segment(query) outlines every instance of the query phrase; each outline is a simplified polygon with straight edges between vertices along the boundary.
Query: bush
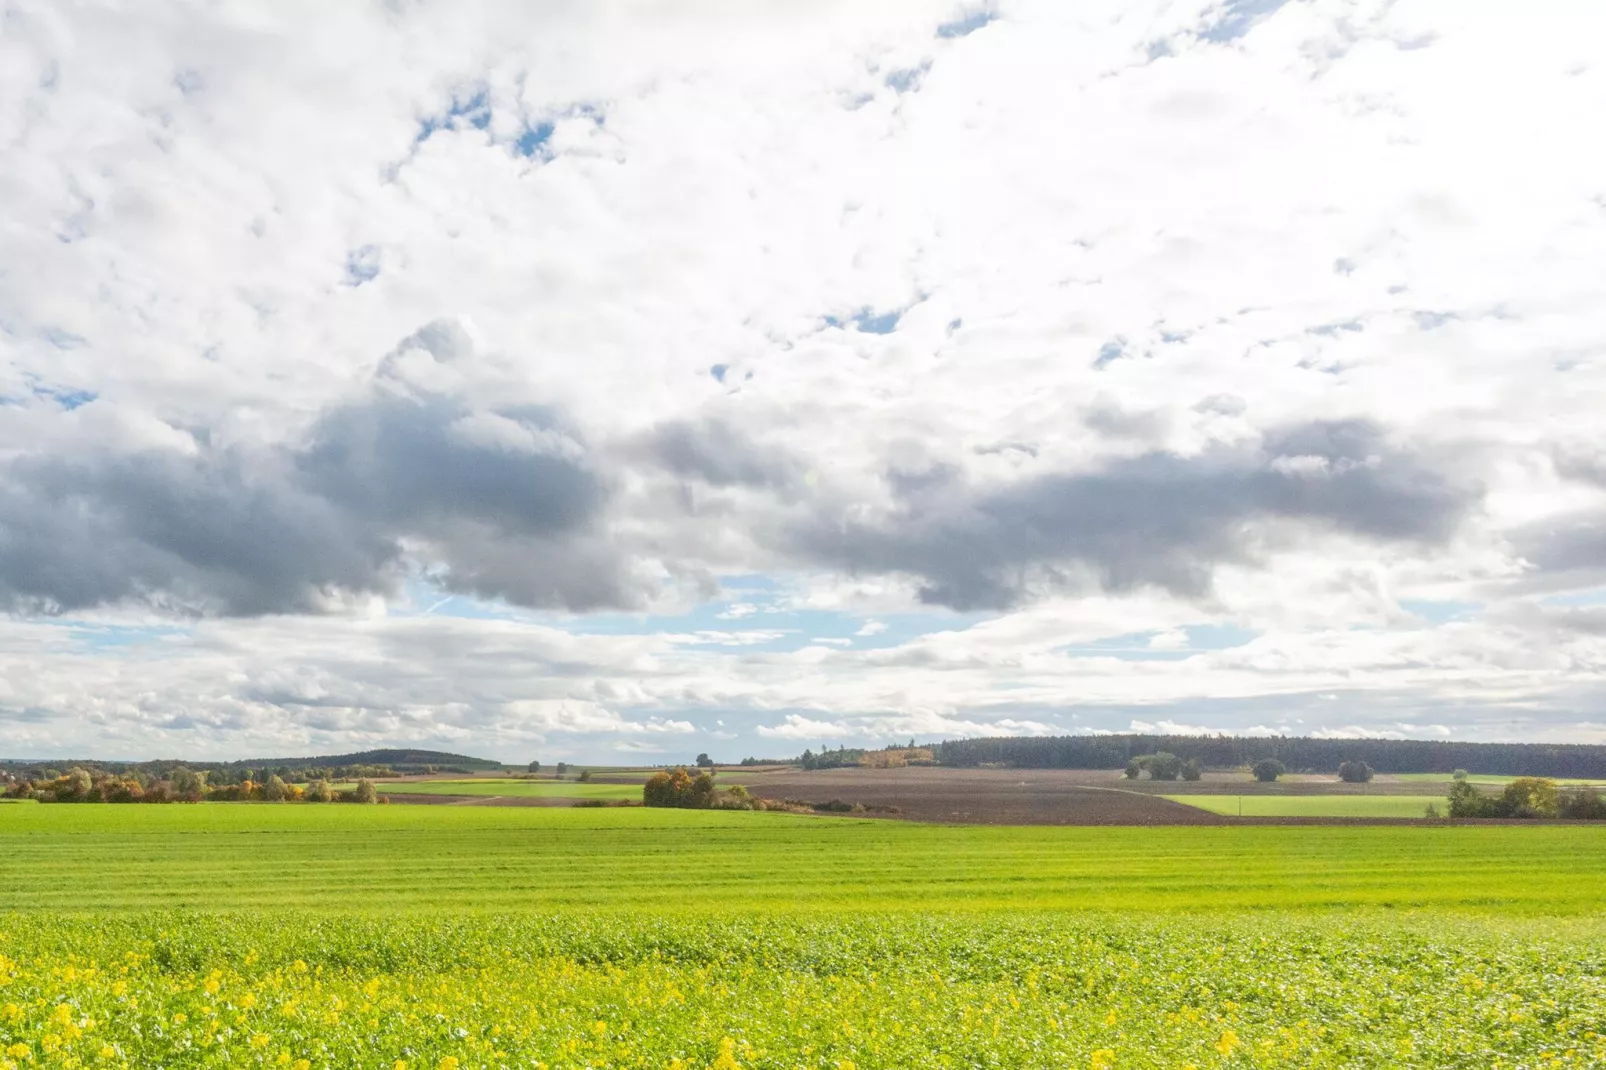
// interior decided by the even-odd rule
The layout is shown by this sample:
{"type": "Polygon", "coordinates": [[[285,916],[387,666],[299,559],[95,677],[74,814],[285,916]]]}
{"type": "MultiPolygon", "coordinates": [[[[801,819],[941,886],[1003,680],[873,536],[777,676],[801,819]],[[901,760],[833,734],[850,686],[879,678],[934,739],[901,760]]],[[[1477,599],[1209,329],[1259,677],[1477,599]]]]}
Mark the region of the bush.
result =
{"type": "Polygon", "coordinates": [[[716,794],[713,777],[705,772],[693,778],[684,767],[677,767],[671,771],[654,774],[645,784],[643,790],[643,804],[650,807],[708,808],[714,804],[716,794]]]}
{"type": "Polygon", "coordinates": [[[366,778],[362,778],[357,782],[356,790],[352,793],[354,802],[366,804],[372,804],[378,802],[378,796],[375,786],[372,781],[366,778]]]}
{"type": "Polygon", "coordinates": [[[1424,817],[1430,819],[1437,819],[1441,817],[1441,813],[1437,804],[1430,802],[1425,807],[1424,817]]]}
{"type": "Polygon", "coordinates": [[[1348,783],[1367,783],[1373,778],[1374,772],[1365,761],[1343,761],[1338,768],[1338,774],[1341,780],[1348,783]]]}
{"type": "Polygon", "coordinates": [[[1185,781],[1199,781],[1202,776],[1202,772],[1199,762],[1196,758],[1191,758],[1182,764],[1181,773],[1181,778],[1185,781]]]}
{"type": "Polygon", "coordinates": [[[1143,766],[1137,758],[1132,758],[1126,764],[1124,775],[1127,779],[1137,779],[1140,775],[1143,766]]]}
{"type": "Polygon", "coordinates": [[[328,781],[321,778],[310,783],[307,788],[305,794],[306,800],[312,802],[334,802],[335,795],[328,781]]]}
{"type": "Polygon", "coordinates": [[[1182,768],[1182,762],[1176,755],[1168,752],[1159,752],[1149,757],[1148,768],[1151,778],[1155,780],[1172,781],[1177,780],[1182,768]]]}
{"type": "Polygon", "coordinates": [[[1466,781],[1469,775],[1467,770],[1457,768],[1452,774],[1452,779],[1456,781],[1466,781]]]}
{"type": "Polygon", "coordinates": [[[583,783],[588,783],[592,781],[592,772],[589,768],[579,773],[578,782],[583,783]]]}
{"type": "Polygon", "coordinates": [[[1606,820],[1606,800],[1592,787],[1586,787],[1569,793],[1562,797],[1560,805],[1560,817],[1578,820],[1606,820]]]}
{"type": "Polygon", "coordinates": [[[1274,758],[1266,758],[1255,762],[1251,768],[1251,772],[1257,781],[1269,783],[1274,782],[1287,771],[1282,762],[1274,758]]]}
{"type": "Polygon", "coordinates": [[[1511,781],[1505,788],[1500,801],[1505,816],[1534,819],[1552,819],[1558,817],[1560,812],[1558,791],[1555,781],[1543,778],[1523,777],[1511,781]]]}
{"type": "Polygon", "coordinates": [[[289,795],[287,785],[281,777],[276,774],[271,776],[262,790],[262,798],[268,801],[285,801],[289,795]]]}
{"type": "Polygon", "coordinates": [[[1448,816],[1452,818],[1488,818],[1501,816],[1499,803],[1494,799],[1479,792],[1475,786],[1464,779],[1453,783],[1448,795],[1448,816]]]}

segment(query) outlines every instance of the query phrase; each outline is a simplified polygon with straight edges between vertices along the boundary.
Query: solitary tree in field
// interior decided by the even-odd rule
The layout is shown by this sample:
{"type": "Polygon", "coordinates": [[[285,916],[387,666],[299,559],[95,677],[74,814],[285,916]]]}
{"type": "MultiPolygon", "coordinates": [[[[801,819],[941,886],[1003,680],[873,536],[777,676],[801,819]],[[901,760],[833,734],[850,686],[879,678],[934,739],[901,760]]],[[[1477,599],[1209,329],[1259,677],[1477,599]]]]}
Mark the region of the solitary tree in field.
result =
{"type": "Polygon", "coordinates": [[[1264,758],[1252,764],[1251,771],[1257,781],[1264,782],[1274,782],[1287,771],[1282,762],[1274,758],[1264,758]]]}
{"type": "Polygon", "coordinates": [[[538,760],[530,762],[527,767],[527,771],[532,774],[539,773],[541,764],[538,760]]]}
{"type": "Polygon", "coordinates": [[[1374,772],[1365,761],[1343,761],[1338,768],[1338,775],[1342,781],[1350,783],[1367,783],[1373,778],[1374,772]]]}
{"type": "Polygon", "coordinates": [[[566,762],[560,761],[556,765],[556,772],[557,776],[561,777],[566,774],[568,766],[566,762]]]}
{"type": "Polygon", "coordinates": [[[700,768],[711,768],[715,764],[707,753],[703,752],[698,754],[695,760],[695,764],[700,768]]]}
{"type": "Polygon", "coordinates": [[[1148,767],[1151,778],[1155,780],[1176,780],[1182,771],[1182,762],[1177,756],[1169,752],[1160,751],[1149,757],[1148,767]]]}

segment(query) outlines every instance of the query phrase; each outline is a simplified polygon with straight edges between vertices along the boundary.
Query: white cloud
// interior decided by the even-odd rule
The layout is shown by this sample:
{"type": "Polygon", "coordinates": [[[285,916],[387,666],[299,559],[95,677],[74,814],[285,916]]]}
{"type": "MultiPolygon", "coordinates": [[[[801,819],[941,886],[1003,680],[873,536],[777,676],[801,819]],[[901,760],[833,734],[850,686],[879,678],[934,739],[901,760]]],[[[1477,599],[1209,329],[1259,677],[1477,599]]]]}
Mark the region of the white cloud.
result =
{"type": "Polygon", "coordinates": [[[1236,27],[1219,4],[1018,2],[968,37],[936,36],[953,4],[912,2],[576,12],[516,5],[302,13],[280,6],[12,5],[0,57],[0,603],[0,752],[242,753],[422,740],[520,749],[555,733],[602,754],[697,731],[716,713],[741,740],[859,740],[1148,725],[1179,730],[1325,733],[1576,739],[1600,735],[1577,716],[1606,697],[1606,633],[1589,607],[1540,604],[1606,588],[1606,483],[1592,453],[1606,381],[1606,199],[1591,135],[1606,107],[1606,69],[1592,55],[1606,16],[1588,5],[1554,5],[1524,27],[1479,4],[1310,0],[1236,27]],[[426,413],[442,465],[374,464],[372,422],[331,437],[330,415],[381,402],[426,413]],[[762,649],[813,633],[813,613],[865,619],[856,636],[911,635],[888,649],[762,649]],[[423,618],[400,615],[421,574],[457,593],[423,618]],[[1348,443],[1274,440],[1325,421],[1371,429],[1348,443]],[[678,617],[713,606],[721,621],[765,613],[766,629],[724,631],[678,617]],[[757,575],[774,590],[726,604],[727,581],[757,575]],[[197,508],[137,510],[153,486],[197,508]],[[218,609],[300,615],[192,621],[218,609]],[[350,478],[312,486],[310,457],[350,478]],[[137,642],[106,622],[170,628],[137,642]]]}

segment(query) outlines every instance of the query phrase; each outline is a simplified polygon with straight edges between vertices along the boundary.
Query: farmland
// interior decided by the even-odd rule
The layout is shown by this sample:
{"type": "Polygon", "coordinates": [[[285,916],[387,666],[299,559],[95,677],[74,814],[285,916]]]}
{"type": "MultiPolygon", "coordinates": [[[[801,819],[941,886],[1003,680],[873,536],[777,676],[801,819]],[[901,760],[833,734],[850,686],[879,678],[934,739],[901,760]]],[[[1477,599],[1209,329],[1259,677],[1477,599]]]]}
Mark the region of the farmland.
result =
{"type": "Polygon", "coordinates": [[[1205,809],[1217,814],[1256,817],[1419,818],[1423,817],[1429,803],[1444,809],[1444,795],[1344,794],[1243,794],[1199,793],[1165,796],[1173,801],[1205,809]]]}
{"type": "Polygon", "coordinates": [[[18,806],[0,815],[0,1060],[29,1065],[377,1067],[921,1067],[1440,1066],[1593,1065],[1606,1058],[1606,829],[1590,827],[1241,827],[1067,828],[940,825],[752,813],[468,807],[331,807],[208,804],[170,807],[18,806]]]}
{"type": "MultiPolygon", "coordinates": [[[[638,800],[642,797],[640,783],[582,783],[572,780],[567,781],[487,778],[425,779],[380,782],[378,788],[386,795],[434,795],[480,797],[575,799],[638,800]]],[[[339,784],[336,789],[349,789],[355,785],[339,784]]]]}

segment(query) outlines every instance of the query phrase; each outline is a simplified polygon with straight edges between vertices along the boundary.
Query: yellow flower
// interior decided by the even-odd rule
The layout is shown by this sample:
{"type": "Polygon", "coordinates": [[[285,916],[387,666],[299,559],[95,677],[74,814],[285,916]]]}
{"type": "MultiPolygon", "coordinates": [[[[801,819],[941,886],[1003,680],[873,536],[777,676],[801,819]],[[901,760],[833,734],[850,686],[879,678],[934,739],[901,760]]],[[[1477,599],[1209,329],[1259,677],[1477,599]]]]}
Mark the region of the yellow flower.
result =
{"type": "Polygon", "coordinates": [[[54,1023],[60,1025],[69,1023],[71,1020],[71,1008],[66,1004],[59,1004],[54,1007],[51,1018],[54,1023]]]}
{"type": "Polygon", "coordinates": [[[179,1013],[174,1015],[173,1021],[175,1025],[183,1025],[187,1020],[187,1014],[179,1013]]]}
{"type": "Polygon", "coordinates": [[[98,1053],[99,1058],[104,1060],[113,1058],[116,1054],[116,1049],[109,1043],[103,1044],[98,1053]]]}
{"type": "Polygon", "coordinates": [[[1217,1051],[1224,1056],[1229,1055],[1241,1044],[1240,1039],[1233,1030],[1226,1030],[1218,1040],[1215,1046],[1217,1051]]]}
{"type": "Polygon", "coordinates": [[[270,1037],[264,1033],[257,1033],[252,1035],[249,1042],[252,1047],[257,1048],[265,1047],[270,1041],[270,1037]]]}
{"type": "Polygon", "coordinates": [[[292,1070],[310,1070],[311,1065],[310,1060],[304,1059],[297,1059],[292,1066],[292,1070]]]}
{"type": "Polygon", "coordinates": [[[1091,1056],[1091,1070],[1111,1070],[1115,1063],[1115,1051],[1110,1048],[1102,1048],[1094,1051],[1091,1056]]]}
{"type": "Polygon", "coordinates": [[[250,1009],[255,1006],[256,998],[254,994],[247,992],[239,999],[239,1006],[243,1009],[250,1009]]]}
{"type": "Polygon", "coordinates": [[[407,1065],[405,1061],[399,1059],[394,1061],[392,1068],[392,1070],[407,1070],[407,1065]]]}
{"type": "Polygon", "coordinates": [[[458,1070],[459,1062],[457,1058],[452,1056],[444,1056],[437,1065],[437,1070],[458,1070]]]}
{"type": "Polygon", "coordinates": [[[720,1042],[717,1056],[711,1064],[709,1070],[741,1070],[740,1065],[734,1057],[734,1041],[728,1037],[723,1037],[720,1042]]]}

